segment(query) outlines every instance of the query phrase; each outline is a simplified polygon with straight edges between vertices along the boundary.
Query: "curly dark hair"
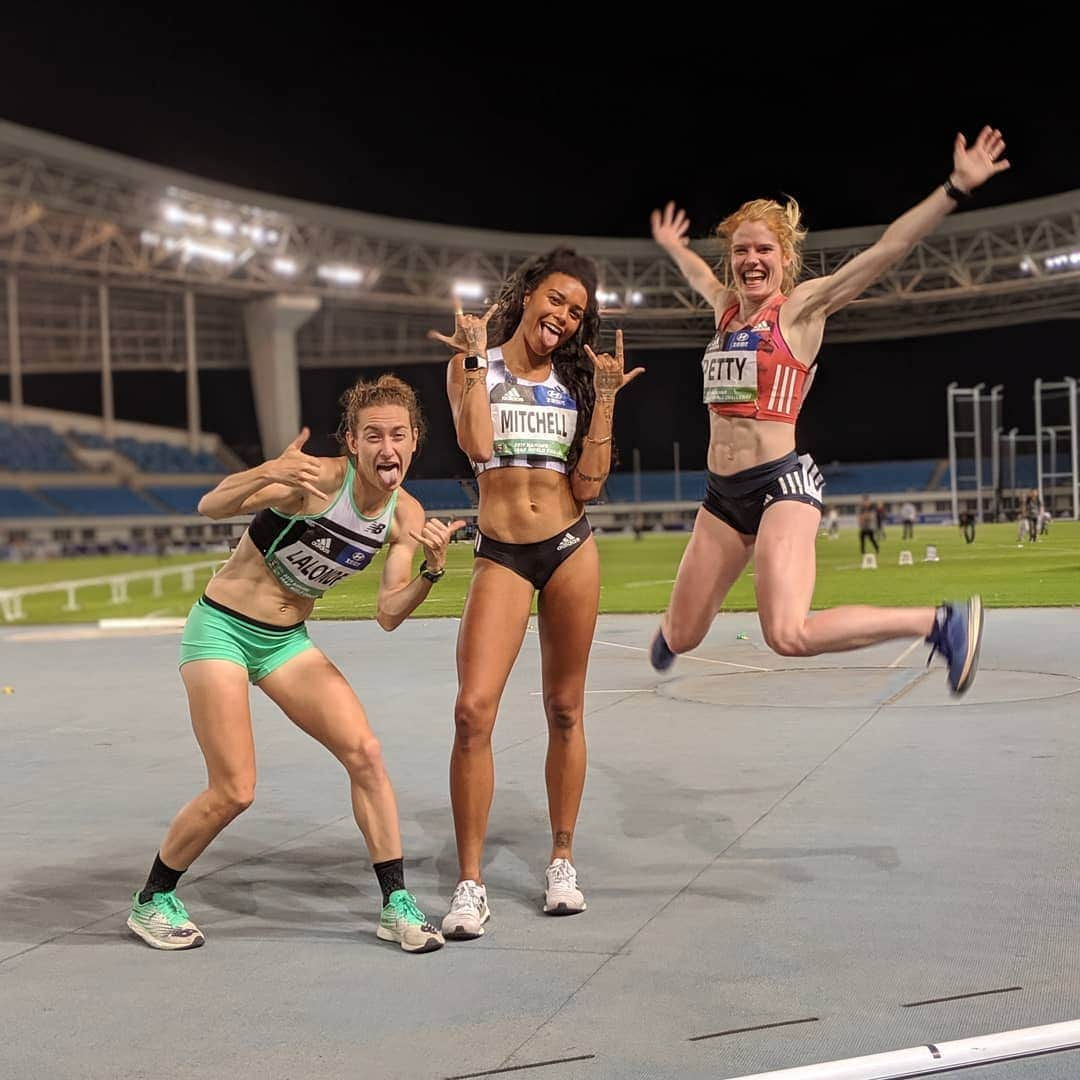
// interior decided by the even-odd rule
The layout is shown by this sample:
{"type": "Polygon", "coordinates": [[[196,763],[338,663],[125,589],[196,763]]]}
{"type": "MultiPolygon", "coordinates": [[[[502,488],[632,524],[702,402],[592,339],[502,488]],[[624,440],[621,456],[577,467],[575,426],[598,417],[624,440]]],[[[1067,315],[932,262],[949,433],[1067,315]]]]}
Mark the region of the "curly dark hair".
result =
{"type": "Polygon", "coordinates": [[[415,392],[409,384],[392,374],[383,374],[377,380],[367,381],[361,377],[343,393],[339,401],[342,412],[336,438],[347,455],[349,454],[346,433],[355,429],[361,409],[378,405],[400,405],[408,411],[411,426],[418,431],[417,450],[419,450],[426,433],[426,423],[415,392]]]}
{"type": "Polygon", "coordinates": [[[560,273],[576,279],[585,287],[588,298],[584,314],[576,333],[552,353],[552,367],[577,403],[578,420],[574,438],[568,454],[567,469],[572,469],[580,456],[584,435],[588,431],[595,402],[594,367],[583,346],[596,349],[600,317],[596,295],[598,272],[593,260],[568,247],[559,247],[533,257],[520,266],[503,286],[497,298],[498,307],[488,326],[488,342],[491,347],[501,345],[511,338],[522,318],[525,293],[531,293],[551,274],[560,273]]]}

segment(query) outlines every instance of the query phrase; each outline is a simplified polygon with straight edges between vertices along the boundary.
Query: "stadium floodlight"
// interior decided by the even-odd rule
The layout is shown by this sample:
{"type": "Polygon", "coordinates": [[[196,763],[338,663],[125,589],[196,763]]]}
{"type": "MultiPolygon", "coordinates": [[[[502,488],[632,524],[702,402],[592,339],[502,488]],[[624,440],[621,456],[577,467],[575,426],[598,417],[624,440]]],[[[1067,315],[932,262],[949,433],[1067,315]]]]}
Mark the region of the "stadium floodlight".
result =
{"type": "Polygon", "coordinates": [[[273,270],[277,273],[287,276],[291,276],[296,274],[298,270],[297,262],[291,258],[279,257],[273,260],[272,264],[273,270]]]}
{"type": "Polygon", "coordinates": [[[643,294],[639,291],[635,290],[627,293],[627,300],[632,305],[640,305],[643,301],[643,294]]]}
{"type": "Polygon", "coordinates": [[[596,295],[598,303],[603,306],[617,305],[619,301],[619,293],[607,291],[603,289],[598,289],[596,295]]]}
{"type": "Polygon", "coordinates": [[[1074,269],[1080,266],[1080,251],[1073,251],[1056,255],[1044,259],[1044,268],[1051,271],[1067,269],[1074,269]]]}
{"type": "Polygon", "coordinates": [[[1035,266],[1031,258],[1026,256],[1019,264],[1019,269],[1026,274],[1030,274],[1034,272],[1035,266]]]}
{"type": "Polygon", "coordinates": [[[229,264],[236,261],[237,256],[236,252],[226,248],[194,240],[189,237],[183,237],[170,243],[171,238],[166,238],[166,249],[178,248],[182,253],[184,262],[193,257],[204,258],[222,264],[229,264]]]}
{"type": "MultiPolygon", "coordinates": [[[[236,261],[238,257],[236,252],[228,248],[199,241],[187,236],[179,237],[167,236],[163,237],[157,233],[149,230],[143,230],[140,235],[140,240],[145,246],[162,247],[169,253],[180,253],[184,262],[194,257],[207,259],[220,264],[230,264],[236,261]]],[[[250,250],[241,256],[241,261],[245,261],[251,254],[250,250]]]]}
{"type": "Polygon", "coordinates": [[[216,234],[223,237],[229,237],[234,235],[236,231],[236,227],[234,223],[224,218],[215,218],[211,224],[212,231],[216,234]]]}
{"type": "Polygon", "coordinates": [[[207,223],[205,215],[188,211],[174,203],[167,202],[162,204],[162,212],[165,220],[171,224],[190,225],[199,228],[205,228],[207,223]]]}
{"type": "Polygon", "coordinates": [[[463,300],[479,300],[484,298],[486,294],[486,289],[483,283],[475,280],[458,280],[453,283],[452,289],[453,295],[463,300]]]}
{"type": "Polygon", "coordinates": [[[323,264],[318,267],[317,276],[334,284],[345,285],[356,285],[363,282],[366,273],[363,269],[342,264],[323,264]]]}

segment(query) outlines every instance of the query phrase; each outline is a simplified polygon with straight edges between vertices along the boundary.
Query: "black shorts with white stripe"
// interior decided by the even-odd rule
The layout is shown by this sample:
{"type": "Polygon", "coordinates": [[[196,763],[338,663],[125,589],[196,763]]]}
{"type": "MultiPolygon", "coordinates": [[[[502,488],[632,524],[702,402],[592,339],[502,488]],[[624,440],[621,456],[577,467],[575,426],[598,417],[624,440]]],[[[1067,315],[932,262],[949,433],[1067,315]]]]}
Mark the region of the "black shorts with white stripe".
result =
{"type": "Polygon", "coordinates": [[[478,531],[474,549],[474,557],[486,559],[500,564],[531,583],[536,590],[542,590],[560,565],[580,548],[581,544],[591,535],[591,525],[584,514],[578,521],[565,530],[543,541],[527,544],[516,544],[498,541],[478,531]]]}
{"type": "Polygon", "coordinates": [[[811,505],[821,512],[823,508],[821,499],[824,479],[810,455],[798,455],[793,451],[784,457],[728,476],[708,472],[704,508],[742,534],[756,536],[763,512],[775,502],[798,501],[811,505]]]}

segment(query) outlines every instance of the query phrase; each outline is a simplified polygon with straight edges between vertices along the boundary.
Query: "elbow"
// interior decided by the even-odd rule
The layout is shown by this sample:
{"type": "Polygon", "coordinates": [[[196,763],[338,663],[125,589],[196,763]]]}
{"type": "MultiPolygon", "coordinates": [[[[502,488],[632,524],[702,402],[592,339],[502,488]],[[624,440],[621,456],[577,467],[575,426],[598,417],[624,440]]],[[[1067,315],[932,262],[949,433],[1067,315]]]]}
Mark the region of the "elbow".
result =
{"type": "Polygon", "coordinates": [[[225,516],[214,504],[213,500],[208,496],[203,496],[197,505],[197,512],[201,515],[213,520],[219,520],[225,516]]]}
{"type": "Polygon", "coordinates": [[[403,620],[403,618],[393,616],[380,608],[376,614],[376,620],[379,626],[386,632],[391,632],[397,628],[403,620]]]}
{"type": "Polygon", "coordinates": [[[474,440],[466,438],[459,438],[459,448],[466,454],[470,461],[477,462],[489,462],[494,455],[493,440],[474,440]]]}
{"type": "Polygon", "coordinates": [[[603,488],[603,483],[571,483],[571,492],[576,501],[582,504],[585,504],[593,502],[600,498],[603,488]]]}

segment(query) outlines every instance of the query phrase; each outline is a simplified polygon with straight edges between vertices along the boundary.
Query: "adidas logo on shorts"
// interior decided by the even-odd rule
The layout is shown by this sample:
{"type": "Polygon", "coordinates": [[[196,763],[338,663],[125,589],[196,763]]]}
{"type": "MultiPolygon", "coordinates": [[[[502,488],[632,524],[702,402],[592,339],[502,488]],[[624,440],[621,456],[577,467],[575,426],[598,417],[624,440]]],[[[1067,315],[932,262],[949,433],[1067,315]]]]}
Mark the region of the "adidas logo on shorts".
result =
{"type": "Polygon", "coordinates": [[[580,538],[570,532],[566,532],[557,546],[557,551],[561,551],[574,546],[580,543],[580,538]]]}
{"type": "Polygon", "coordinates": [[[311,547],[325,554],[329,554],[331,550],[331,540],[327,537],[321,537],[312,541],[311,547]]]}

